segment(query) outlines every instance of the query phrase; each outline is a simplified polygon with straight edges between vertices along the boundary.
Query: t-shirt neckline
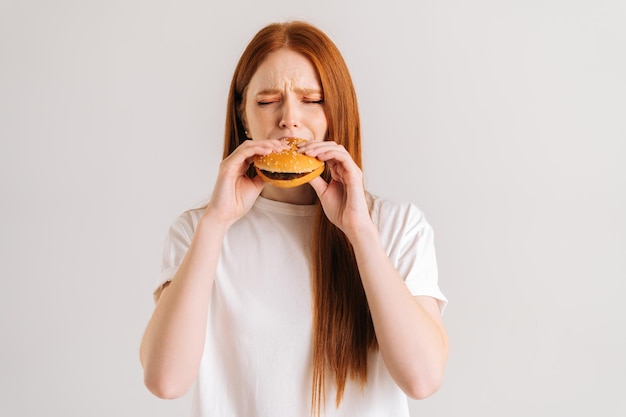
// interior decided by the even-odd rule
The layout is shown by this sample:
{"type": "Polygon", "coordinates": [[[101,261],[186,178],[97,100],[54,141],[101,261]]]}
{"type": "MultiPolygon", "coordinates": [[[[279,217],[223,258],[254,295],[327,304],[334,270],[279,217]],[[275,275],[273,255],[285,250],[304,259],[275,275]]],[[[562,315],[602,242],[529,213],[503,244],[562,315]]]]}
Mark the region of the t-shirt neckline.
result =
{"type": "Polygon", "coordinates": [[[271,211],[294,216],[310,216],[314,215],[317,209],[317,204],[307,205],[301,205],[288,203],[272,200],[259,196],[255,202],[254,207],[267,211],[271,211]]]}

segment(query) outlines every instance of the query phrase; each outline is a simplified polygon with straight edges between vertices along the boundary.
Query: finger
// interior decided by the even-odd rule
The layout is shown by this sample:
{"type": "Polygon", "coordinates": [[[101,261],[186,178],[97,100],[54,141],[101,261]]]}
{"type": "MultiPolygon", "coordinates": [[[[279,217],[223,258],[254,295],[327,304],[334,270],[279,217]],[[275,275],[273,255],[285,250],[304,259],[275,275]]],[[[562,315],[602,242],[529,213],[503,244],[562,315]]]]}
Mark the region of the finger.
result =
{"type": "Polygon", "coordinates": [[[248,140],[242,143],[231,155],[236,155],[247,159],[257,155],[266,155],[273,152],[278,152],[289,148],[289,146],[285,141],[277,139],[270,140],[248,140]]]}
{"type": "Polygon", "coordinates": [[[307,155],[325,161],[335,159],[341,162],[352,160],[351,156],[344,147],[333,142],[320,142],[301,148],[301,151],[307,155]]]}
{"type": "Polygon", "coordinates": [[[331,141],[313,142],[301,147],[300,150],[308,156],[315,157],[320,160],[326,162],[328,168],[331,174],[333,179],[342,183],[346,183],[354,184],[362,182],[362,173],[360,169],[356,164],[344,146],[331,141]]]}
{"type": "Polygon", "coordinates": [[[339,146],[336,142],[332,141],[304,141],[306,142],[301,142],[297,144],[297,148],[301,153],[305,153],[314,152],[315,150],[326,149],[339,146]]]}
{"type": "Polygon", "coordinates": [[[245,170],[253,161],[255,155],[266,155],[273,152],[278,152],[285,149],[289,146],[280,140],[247,140],[237,147],[229,156],[225,158],[223,162],[228,165],[232,165],[237,167],[238,171],[245,170]]]}

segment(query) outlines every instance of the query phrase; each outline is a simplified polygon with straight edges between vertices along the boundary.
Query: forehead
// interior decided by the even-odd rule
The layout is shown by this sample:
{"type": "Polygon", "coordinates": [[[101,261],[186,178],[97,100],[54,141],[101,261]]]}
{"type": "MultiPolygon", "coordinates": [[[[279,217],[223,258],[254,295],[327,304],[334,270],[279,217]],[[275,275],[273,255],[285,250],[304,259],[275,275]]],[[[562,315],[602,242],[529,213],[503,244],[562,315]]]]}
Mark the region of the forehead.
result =
{"type": "Polygon", "coordinates": [[[287,87],[296,88],[321,89],[319,77],[315,68],[308,58],[301,54],[288,49],[281,49],[271,53],[263,60],[251,79],[248,87],[249,93],[254,93],[259,91],[273,88],[280,89],[287,87]]]}

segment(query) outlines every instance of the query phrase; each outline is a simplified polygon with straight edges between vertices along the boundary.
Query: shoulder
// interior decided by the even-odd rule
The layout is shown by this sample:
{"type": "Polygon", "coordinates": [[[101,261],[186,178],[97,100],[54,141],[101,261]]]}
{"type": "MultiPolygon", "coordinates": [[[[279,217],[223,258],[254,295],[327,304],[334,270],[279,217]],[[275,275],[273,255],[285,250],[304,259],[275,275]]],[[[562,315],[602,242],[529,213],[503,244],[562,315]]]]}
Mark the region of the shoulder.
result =
{"type": "Polygon", "coordinates": [[[370,214],[374,223],[380,226],[391,224],[397,226],[402,224],[407,225],[427,225],[424,213],[419,209],[417,205],[411,202],[393,200],[377,196],[372,194],[368,194],[370,210],[370,214]]]}
{"type": "Polygon", "coordinates": [[[189,239],[190,240],[195,232],[200,219],[205,211],[205,207],[197,207],[185,211],[178,215],[170,225],[169,234],[171,236],[177,236],[189,239]]]}

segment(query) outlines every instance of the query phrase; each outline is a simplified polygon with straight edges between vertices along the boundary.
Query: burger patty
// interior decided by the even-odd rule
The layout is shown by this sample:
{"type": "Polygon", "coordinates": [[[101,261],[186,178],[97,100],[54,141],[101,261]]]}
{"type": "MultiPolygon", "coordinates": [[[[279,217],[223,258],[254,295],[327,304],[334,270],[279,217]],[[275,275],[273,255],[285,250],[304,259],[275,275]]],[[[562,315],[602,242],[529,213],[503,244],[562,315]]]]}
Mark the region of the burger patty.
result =
{"type": "Polygon", "coordinates": [[[298,173],[278,172],[274,172],[263,170],[261,170],[264,175],[271,179],[276,180],[290,180],[298,178],[308,174],[308,172],[298,173]]]}

